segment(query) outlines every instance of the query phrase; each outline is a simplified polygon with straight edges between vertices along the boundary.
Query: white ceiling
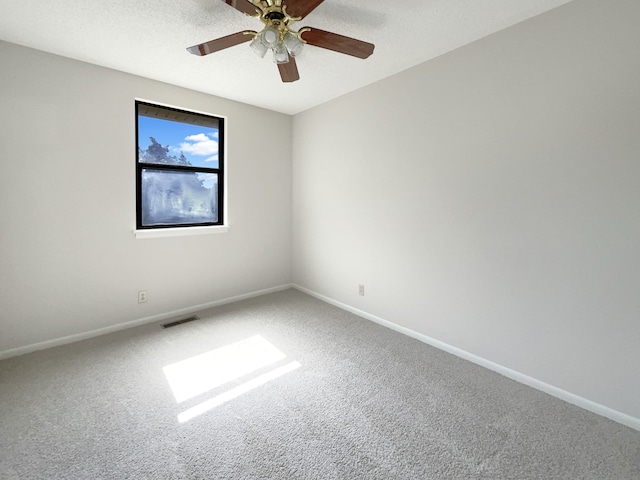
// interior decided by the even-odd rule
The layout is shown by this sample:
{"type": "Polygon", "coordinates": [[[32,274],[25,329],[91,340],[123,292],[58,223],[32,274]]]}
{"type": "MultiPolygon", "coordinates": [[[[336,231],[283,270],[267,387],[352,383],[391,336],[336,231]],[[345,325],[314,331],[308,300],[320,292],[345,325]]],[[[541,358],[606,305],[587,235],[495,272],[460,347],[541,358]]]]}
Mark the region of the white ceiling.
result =
{"type": "Polygon", "coordinates": [[[376,47],[373,56],[363,60],[308,45],[297,59],[301,80],[288,84],[282,84],[277,68],[268,57],[261,59],[252,53],[247,43],[203,57],[197,57],[186,52],[186,47],[243,30],[260,30],[263,24],[257,19],[246,16],[219,0],[1,0],[0,5],[0,39],[60,55],[289,114],[297,113],[401,71],[563,4],[572,0],[326,0],[293,28],[311,26],[374,43],[376,47]]]}

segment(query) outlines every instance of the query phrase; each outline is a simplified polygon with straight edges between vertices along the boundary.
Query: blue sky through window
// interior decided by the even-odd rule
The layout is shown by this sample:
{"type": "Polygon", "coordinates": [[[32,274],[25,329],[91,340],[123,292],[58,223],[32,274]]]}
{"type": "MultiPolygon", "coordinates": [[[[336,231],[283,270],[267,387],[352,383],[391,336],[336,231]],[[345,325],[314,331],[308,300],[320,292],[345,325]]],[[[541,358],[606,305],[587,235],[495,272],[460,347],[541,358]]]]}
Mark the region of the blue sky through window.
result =
{"type": "Polygon", "coordinates": [[[194,125],[186,123],[177,122],[138,115],[138,145],[143,151],[151,144],[150,137],[152,137],[164,147],[169,146],[169,155],[179,157],[182,152],[192,166],[211,168],[218,168],[218,143],[219,133],[217,128],[194,125]]]}

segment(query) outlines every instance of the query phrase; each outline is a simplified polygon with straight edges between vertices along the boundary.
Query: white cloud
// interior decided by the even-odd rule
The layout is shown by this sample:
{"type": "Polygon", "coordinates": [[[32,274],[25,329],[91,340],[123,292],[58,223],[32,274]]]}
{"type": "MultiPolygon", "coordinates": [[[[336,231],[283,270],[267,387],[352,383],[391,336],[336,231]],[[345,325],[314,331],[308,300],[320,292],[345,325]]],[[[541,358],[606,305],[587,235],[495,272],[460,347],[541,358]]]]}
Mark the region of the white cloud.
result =
{"type": "Polygon", "coordinates": [[[206,134],[202,133],[199,134],[188,136],[184,139],[188,141],[199,142],[208,141],[209,139],[206,134]]]}
{"type": "MultiPolygon", "coordinates": [[[[214,155],[217,159],[218,149],[218,142],[203,133],[192,135],[185,138],[185,142],[181,143],[179,149],[183,152],[198,156],[210,156],[214,155]]],[[[214,160],[206,160],[210,162],[214,160]]]]}

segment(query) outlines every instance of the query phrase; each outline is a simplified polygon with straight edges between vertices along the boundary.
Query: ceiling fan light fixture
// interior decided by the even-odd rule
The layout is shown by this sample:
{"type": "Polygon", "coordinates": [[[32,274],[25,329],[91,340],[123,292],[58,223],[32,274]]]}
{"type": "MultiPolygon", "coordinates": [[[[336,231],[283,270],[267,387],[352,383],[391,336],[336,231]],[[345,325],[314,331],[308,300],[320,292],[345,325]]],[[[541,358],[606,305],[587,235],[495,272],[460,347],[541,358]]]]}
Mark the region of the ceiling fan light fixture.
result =
{"type": "Polygon", "coordinates": [[[250,47],[254,53],[260,57],[260,58],[264,58],[265,54],[269,49],[263,42],[261,33],[254,37],[250,44],[250,47]]]}
{"type": "Polygon", "coordinates": [[[289,62],[289,55],[287,49],[283,43],[278,43],[273,49],[273,55],[274,63],[279,64],[284,64],[289,62]]]}
{"type": "Polygon", "coordinates": [[[290,55],[294,57],[298,55],[302,52],[304,46],[304,42],[299,38],[298,34],[291,31],[288,31],[284,36],[284,43],[290,55]]]}

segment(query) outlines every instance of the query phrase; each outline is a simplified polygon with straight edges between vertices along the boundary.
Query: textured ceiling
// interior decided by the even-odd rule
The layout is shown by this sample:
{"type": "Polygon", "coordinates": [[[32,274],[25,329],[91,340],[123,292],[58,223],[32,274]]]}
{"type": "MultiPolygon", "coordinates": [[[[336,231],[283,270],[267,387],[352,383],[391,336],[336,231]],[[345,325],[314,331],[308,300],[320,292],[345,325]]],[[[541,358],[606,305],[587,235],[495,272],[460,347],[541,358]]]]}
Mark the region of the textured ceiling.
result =
{"type": "Polygon", "coordinates": [[[0,39],[10,42],[285,113],[294,114],[406,69],[572,0],[371,0],[326,0],[293,28],[311,26],[374,43],[377,47],[370,58],[362,60],[307,45],[297,60],[301,80],[283,85],[276,67],[268,57],[261,59],[254,54],[246,43],[203,57],[194,56],[186,52],[186,47],[243,30],[260,30],[263,24],[257,19],[246,16],[219,0],[1,0],[0,5],[0,39]]]}

